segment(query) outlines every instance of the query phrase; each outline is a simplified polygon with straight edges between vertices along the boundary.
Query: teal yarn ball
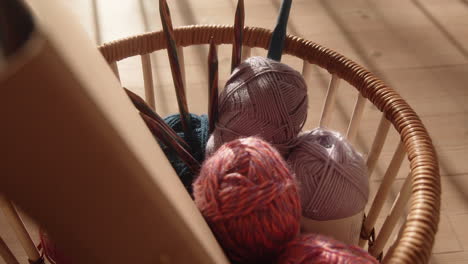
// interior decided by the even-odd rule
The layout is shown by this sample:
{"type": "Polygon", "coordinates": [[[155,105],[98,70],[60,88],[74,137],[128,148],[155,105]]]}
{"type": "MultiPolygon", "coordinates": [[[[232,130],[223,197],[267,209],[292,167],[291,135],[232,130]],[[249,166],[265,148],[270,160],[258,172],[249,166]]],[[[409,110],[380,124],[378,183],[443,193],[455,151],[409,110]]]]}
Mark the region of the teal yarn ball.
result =
{"type": "MultiPolygon", "coordinates": [[[[205,148],[209,136],[208,132],[209,124],[207,115],[202,115],[190,114],[191,123],[191,127],[193,131],[193,135],[186,135],[183,131],[180,115],[178,114],[173,114],[164,118],[164,120],[181,138],[185,140],[190,147],[190,154],[201,164],[205,158],[205,148]]],[[[194,174],[189,168],[177,155],[172,149],[160,143],[162,149],[184,185],[188,192],[192,195],[192,183],[197,175],[194,174]]]]}

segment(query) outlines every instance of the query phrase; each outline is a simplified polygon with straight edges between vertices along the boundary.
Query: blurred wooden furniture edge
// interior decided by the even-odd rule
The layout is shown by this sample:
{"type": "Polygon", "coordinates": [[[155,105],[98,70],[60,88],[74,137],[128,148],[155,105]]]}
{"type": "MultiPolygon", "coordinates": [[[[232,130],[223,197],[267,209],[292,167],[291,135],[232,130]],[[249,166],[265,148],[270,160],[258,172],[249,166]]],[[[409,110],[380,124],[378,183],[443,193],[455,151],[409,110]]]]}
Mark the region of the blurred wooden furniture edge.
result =
{"type": "MultiPolygon", "coordinates": [[[[358,99],[365,98],[372,102],[392,124],[400,135],[402,141],[410,163],[411,177],[410,199],[408,215],[399,236],[388,256],[384,258],[384,263],[428,263],[431,253],[440,218],[440,198],[441,193],[439,167],[434,147],[426,129],[416,113],[396,91],[389,87],[373,74],[354,62],[334,51],[296,36],[288,35],[285,44],[284,52],[301,59],[308,63],[317,65],[325,69],[336,78],[343,79],[360,92],[358,99]]],[[[164,49],[166,45],[162,31],[136,35],[101,45],[100,50],[110,65],[114,65],[119,60],[164,49]]],[[[175,40],[179,46],[184,46],[207,44],[213,39],[215,44],[231,44],[233,40],[233,27],[222,25],[192,25],[174,28],[175,40]]],[[[267,49],[271,38],[271,31],[263,28],[245,27],[243,45],[248,49],[255,47],[267,49]]],[[[379,129],[378,138],[383,133],[387,129],[379,129]]],[[[361,109],[363,104],[358,102],[356,105],[361,109]]]]}
{"type": "Polygon", "coordinates": [[[0,191],[44,227],[62,248],[65,254],[78,263],[228,263],[211,232],[159,147],[134,109],[109,67],[96,48],[60,1],[56,0],[33,1],[27,0],[34,16],[37,29],[23,48],[7,61],[8,67],[0,69],[0,87],[3,93],[0,109],[1,122],[4,127],[0,133],[0,141],[3,149],[0,182],[0,191]]]}

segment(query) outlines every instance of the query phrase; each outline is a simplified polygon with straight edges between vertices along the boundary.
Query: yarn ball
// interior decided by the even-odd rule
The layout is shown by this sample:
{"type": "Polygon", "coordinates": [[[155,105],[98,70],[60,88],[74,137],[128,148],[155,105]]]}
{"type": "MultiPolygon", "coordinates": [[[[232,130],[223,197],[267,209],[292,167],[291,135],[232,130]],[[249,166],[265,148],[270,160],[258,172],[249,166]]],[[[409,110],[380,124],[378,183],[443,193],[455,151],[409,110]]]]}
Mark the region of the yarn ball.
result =
{"type": "MultiPolygon", "coordinates": [[[[207,115],[200,115],[190,114],[191,123],[191,127],[193,131],[193,135],[186,135],[183,131],[180,115],[175,113],[174,115],[170,115],[164,118],[164,121],[183,139],[184,139],[191,149],[190,150],[191,155],[199,162],[202,163],[205,157],[205,149],[208,138],[208,119],[207,115]]],[[[196,176],[182,160],[178,157],[177,153],[170,148],[160,143],[161,146],[168,159],[187,190],[192,194],[192,184],[195,177],[196,176]]]]}
{"type": "Polygon", "coordinates": [[[214,139],[214,151],[224,143],[240,137],[256,136],[262,138],[276,147],[282,155],[286,154],[305,122],[307,114],[308,100],[306,83],[300,73],[287,65],[264,57],[251,57],[239,65],[233,72],[219,96],[218,112],[218,121],[213,133],[214,139]]]}
{"type": "Polygon", "coordinates": [[[194,183],[194,196],[196,204],[227,255],[235,263],[271,263],[280,253],[284,246],[298,234],[301,208],[294,176],[288,168],[286,163],[277,151],[268,143],[259,138],[249,137],[234,140],[223,145],[212,156],[207,159],[202,167],[200,174],[194,183]]]}
{"type": "Polygon", "coordinates": [[[362,157],[343,136],[338,133],[321,128],[317,128],[309,132],[301,133],[298,138],[298,143],[291,151],[288,161],[296,175],[297,180],[300,186],[300,193],[302,208],[302,213],[305,217],[316,220],[332,220],[351,216],[363,210],[368,200],[369,192],[369,186],[367,170],[364,159],[362,157]]]}
{"type": "Polygon", "coordinates": [[[356,246],[350,246],[325,236],[313,234],[309,234],[307,235],[303,235],[298,237],[287,245],[285,250],[279,258],[278,264],[317,264],[321,263],[326,264],[376,264],[379,262],[364,250],[356,246]]]}
{"type": "Polygon", "coordinates": [[[58,248],[55,243],[53,243],[48,234],[43,231],[44,230],[39,230],[40,246],[39,246],[45,256],[50,263],[55,264],[70,264],[72,263],[69,259],[64,256],[58,248]]]}

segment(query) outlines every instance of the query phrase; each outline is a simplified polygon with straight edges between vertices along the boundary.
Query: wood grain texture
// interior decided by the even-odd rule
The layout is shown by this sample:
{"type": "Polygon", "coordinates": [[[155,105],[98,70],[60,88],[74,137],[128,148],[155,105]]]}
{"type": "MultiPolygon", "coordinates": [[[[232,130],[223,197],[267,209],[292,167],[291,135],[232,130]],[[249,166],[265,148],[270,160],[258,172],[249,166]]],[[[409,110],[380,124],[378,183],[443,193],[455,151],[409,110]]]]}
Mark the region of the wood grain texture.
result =
{"type": "MultiPolygon", "coordinates": [[[[466,223],[468,212],[468,106],[468,89],[468,58],[463,50],[467,50],[468,5],[466,1],[414,0],[393,1],[295,0],[292,6],[287,31],[336,50],[371,70],[397,90],[420,116],[430,133],[438,152],[442,178],[442,207],[441,220],[432,259],[432,264],[457,263],[468,263],[468,248],[466,223]]],[[[67,4],[79,18],[91,38],[98,41],[96,31],[105,42],[150,30],[161,30],[157,1],[143,0],[121,0],[118,5],[109,0],[95,0],[98,10],[94,9],[91,1],[69,0],[67,4]]],[[[181,0],[171,2],[171,14],[174,26],[194,24],[233,24],[236,1],[181,0]]],[[[208,96],[205,89],[208,85],[206,66],[207,47],[190,47],[184,49],[188,105],[192,112],[199,114],[207,112],[208,96]]],[[[152,57],[153,76],[157,83],[156,105],[161,116],[178,112],[169,64],[165,52],[156,52],[152,57]]],[[[318,124],[330,75],[314,67],[306,79],[310,89],[309,112],[306,128],[310,129],[318,124]]],[[[266,27],[272,29],[275,23],[280,0],[245,1],[245,25],[266,27]]],[[[337,95],[330,127],[344,133],[350,120],[357,93],[342,81],[337,95]]],[[[365,154],[369,152],[381,115],[372,105],[366,104],[355,142],[356,148],[365,154]]],[[[144,97],[144,90],[140,59],[128,59],[118,63],[122,85],[144,97]]],[[[374,196],[400,139],[391,127],[371,179],[374,196]]],[[[231,48],[226,46],[220,46],[218,52],[220,90],[230,73],[231,48]]],[[[4,225],[0,225],[0,233],[21,262],[26,260],[13,235],[4,225]]],[[[408,164],[405,160],[389,195],[394,199],[408,171],[408,164]]],[[[300,71],[303,64],[285,55],[283,60],[300,71]]],[[[267,55],[264,51],[251,49],[251,55],[267,55]]],[[[392,203],[388,200],[382,210],[389,212],[392,203]]],[[[378,220],[376,225],[379,229],[383,221],[378,220]]]]}

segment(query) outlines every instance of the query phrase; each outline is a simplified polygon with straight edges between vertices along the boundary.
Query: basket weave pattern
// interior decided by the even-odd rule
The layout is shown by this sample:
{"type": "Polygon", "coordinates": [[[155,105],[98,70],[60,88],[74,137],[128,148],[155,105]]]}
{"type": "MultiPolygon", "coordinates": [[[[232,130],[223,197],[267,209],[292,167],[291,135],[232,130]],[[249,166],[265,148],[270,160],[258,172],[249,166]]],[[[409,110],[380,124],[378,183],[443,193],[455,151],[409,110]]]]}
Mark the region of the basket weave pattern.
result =
{"type": "MultiPolygon", "coordinates": [[[[399,238],[395,243],[393,248],[385,258],[385,262],[392,263],[428,263],[439,221],[441,188],[438,163],[434,147],[426,129],[418,116],[399,94],[371,73],[359,65],[336,52],[321,46],[313,42],[294,36],[288,35],[285,41],[284,53],[289,54],[321,67],[343,79],[353,86],[366,98],[382,111],[398,132],[405,147],[410,162],[411,178],[411,196],[409,210],[405,223],[402,227],[399,238]]],[[[138,35],[105,44],[100,47],[100,51],[109,63],[118,61],[133,56],[146,54],[166,48],[166,42],[162,31],[138,35]]],[[[175,28],[175,37],[177,45],[184,46],[208,44],[212,36],[216,44],[233,44],[233,27],[221,25],[196,25],[175,28]]],[[[250,47],[257,47],[268,49],[271,34],[270,30],[260,28],[246,27],[244,31],[243,45],[250,47]]]]}

